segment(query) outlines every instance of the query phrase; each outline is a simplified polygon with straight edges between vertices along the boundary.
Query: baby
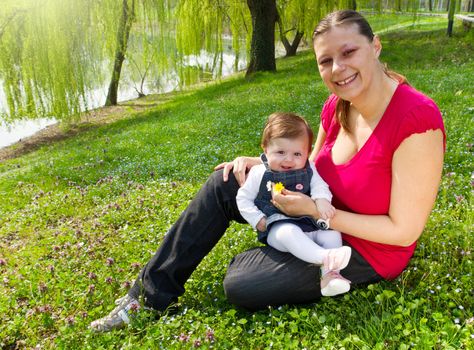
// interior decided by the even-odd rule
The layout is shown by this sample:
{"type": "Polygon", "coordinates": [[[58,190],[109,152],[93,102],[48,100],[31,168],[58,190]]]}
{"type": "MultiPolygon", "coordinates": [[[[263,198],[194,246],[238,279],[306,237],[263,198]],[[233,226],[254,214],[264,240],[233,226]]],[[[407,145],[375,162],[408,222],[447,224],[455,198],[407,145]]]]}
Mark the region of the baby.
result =
{"type": "Polygon", "coordinates": [[[304,118],[292,113],[273,113],[268,119],[263,132],[261,145],[264,151],[261,157],[263,164],[252,167],[244,184],[239,190],[237,196],[237,204],[242,215],[258,232],[258,240],[282,252],[289,252],[298,258],[307,262],[321,265],[321,293],[325,296],[333,296],[347,292],[350,288],[350,281],[341,276],[339,271],[347,266],[351,255],[351,247],[343,246],[340,232],[328,229],[330,220],[335,214],[335,209],[331,204],[332,195],[326,183],[317,172],[313,163],[308,160],[313,141],[313,132],[304,118]],[[304,193],[310,196],[315,202],[323,220],[323,225],[310,216],[288,217],[272,204],[272,193],[278,191],[285,195],[285,189],[304,193]]]}

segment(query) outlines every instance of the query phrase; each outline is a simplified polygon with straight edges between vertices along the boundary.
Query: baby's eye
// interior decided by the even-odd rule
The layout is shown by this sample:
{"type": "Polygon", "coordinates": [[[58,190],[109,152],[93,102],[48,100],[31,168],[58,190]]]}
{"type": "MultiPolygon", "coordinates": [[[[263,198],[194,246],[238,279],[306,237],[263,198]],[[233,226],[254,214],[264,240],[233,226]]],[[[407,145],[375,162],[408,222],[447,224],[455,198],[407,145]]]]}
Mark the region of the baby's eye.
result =
{"type": "Polygon", "coordinates": [[[302,155],[303,154],[299,152],[295,152],[294,155],[297,157],[301,157],[302,155]]]}
{"type": "Polygon", "coordinates": [[[283,155],[285,152],[281,150],[277,151],[278,154],[283,155]]]}

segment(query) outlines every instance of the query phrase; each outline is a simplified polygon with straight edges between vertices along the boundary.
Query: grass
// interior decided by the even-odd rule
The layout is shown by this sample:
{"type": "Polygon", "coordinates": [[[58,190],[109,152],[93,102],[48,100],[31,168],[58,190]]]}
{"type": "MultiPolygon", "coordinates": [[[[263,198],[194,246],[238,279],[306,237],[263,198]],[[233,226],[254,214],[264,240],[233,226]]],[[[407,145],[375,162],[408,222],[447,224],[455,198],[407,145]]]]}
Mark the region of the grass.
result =
{"type": "MultiPolygon", "coordinates": [[[[157,320],[152,313],[141,313],[128,329],[97,335],[87,329],[88,323],[111,310],[114,299],[126,293],[141,267],[151,256],[168,228],[177,218],[216,164],[242,154],[255,155],[259,153],[259,137],[266,116],[277,110],[294,111],[307,117],[315,129],[319,122],[317,116],[328,93],[318,76],[312,53],[307,52],[290,59],[278,60],[278,73],[258,74],[248,81],[240,75],[179,94],[140,113],[131,111],[125,118],[103,126],[96,126],[17,158],[0,163],[0,345],[4,349],[28,348],[93,349],[186,349],[194,347],[228,349],[343,349],[466,349],[474,347],[472,233],[474,102],[473,32],[465,33],[458,29],[454,38],[447,39],[443,31],[388,33],[383,39],[384,49],[383,58],[391,68],[405,74],[413,85],[433,98],[444,114],[448,138],[444,174],[437,202],[412,261],[404,273],[396,280],[358,288],[339,298],[326,298],[315,304],[274,308],[254,313],[236,308],[225,300],[222,283],[227,264],[234,255],[256,245],[256,236],[247,225],[233,224],[212,252],[202,263],[186,285],[187,291],[176,306],[157,320]]],[[[160,96],[151,96],[147,101],[160,102],[160,96]]]]}

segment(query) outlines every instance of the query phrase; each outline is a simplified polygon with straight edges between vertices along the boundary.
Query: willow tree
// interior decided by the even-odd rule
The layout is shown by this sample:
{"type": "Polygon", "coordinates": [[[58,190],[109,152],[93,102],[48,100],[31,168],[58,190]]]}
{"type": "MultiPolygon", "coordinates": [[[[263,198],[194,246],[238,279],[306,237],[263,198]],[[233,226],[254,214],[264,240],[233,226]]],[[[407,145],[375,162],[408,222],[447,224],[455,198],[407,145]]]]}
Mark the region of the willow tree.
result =
{"type": "Polygon", "coordinates": [[[252,20],[252,35],[250,57],[250,62],[247,71],[247,75],[259,71],[276,71],[275,54],[275,22],[276,24],[278,14],[275,0],[247,0],[252,20]]]}
{"type": "Polygon", "coordinates": [[[222,48],[221,42],[224,28],[229,28],[233,38],[234,51],[238,47],[240,39],[245,37],[249,62],[247,70],[247,74],[259,71],[274,71],[276,66],[275,61],[275,23],[278,22],[281,33],[280,37],[284,41],[288,32],[287,28],[295,28],[296,38],[290,46],[296,47],[303,33],[309,38],[318,20],[327,13],[338,8],[347,8],[353,5],[353,0],[236,0],[180,0],[178,4],[177,17],[177,34],[178,50],[183,54],[198,54],[201,49],[211,50],[211,52],[219,52],[222,48]]]}
{"type": "Polygon", "coordinates": [[[169,52],[166,45],[169,28],[169,20],[174,7],[170,1],[162,0],[122,0],[120,17],[117,23],[117,33],[113,67],[105,105],[116,105],[118,102],[118,89],[121,78],[122,67],[126,58],[129,58],[135,69],[140,72],[140,89],[135,88],[139,97],[144,97],[143,86],[147,73],[151,70],[153,63],[159,63],[164,69],[169,66],[163,62],[170,60],[175,61],[174,57],[169,52]],[[129,50],[129,38],[134,24],[138,20],[141,27],[135,33],[139,37],[134,39],[141,44],[132,48],[133,50],[129,50]],[[132,58],[137,52],[141,52],[144,62],[138,62],[132,58]]]}
{"type": "Polygon", "coordinates": [[[115,56],[113,69],[111,79],[105,104],[107,106],[117,104],[117,100],[118,88],[123,62],[125,59],[130,32],[132,25],[135,19],[135,0],[122,0],[122,11],[118,25],[116,44],[115,56]]]}
{"type": "Polygon", "coordinates": [[[454,15],[456,8],[456,1],[454,0],[450,0],[449,7],[448,16],[448,20],[447,35],[451,37],[452,35],[454,19],[454,15]]]}
{"type": "MultiPolygon", "coordinates": [[[[81,112],[95,106],[98,92],[110,73],[119,71],[116,57],[122,59],[127,56],[125,52],[125,40],[121,44],[119,30],[123,23],[123,3],[112,0],[41,0],[3,0],[0,15],[0,85],[4,91],[6,106],[0,106],[1,118],[6,121],[24,118],[53,117],[58,120],[71,121],[77,119],[81,112]],[[118,54],[121,45],[123,52],[118,54]]],[[[169,52],[155,52],[160,50],[160,45],[156,44],[160,36],[168,32],[159,27],[166,15],[170,18],[168,4],[173,2],[162,0],[129,0],[125,2],[131,10],[126,15],[135,14],[132,18],[140,25],[138,32],[144,36],[154,35],[158,39],[143,41],[141,49],[144,55],[153,55],[157,62],[168,59],[169,52]],[[151,49],[146,48],[146,41],[155,47],[151,49]]]]}

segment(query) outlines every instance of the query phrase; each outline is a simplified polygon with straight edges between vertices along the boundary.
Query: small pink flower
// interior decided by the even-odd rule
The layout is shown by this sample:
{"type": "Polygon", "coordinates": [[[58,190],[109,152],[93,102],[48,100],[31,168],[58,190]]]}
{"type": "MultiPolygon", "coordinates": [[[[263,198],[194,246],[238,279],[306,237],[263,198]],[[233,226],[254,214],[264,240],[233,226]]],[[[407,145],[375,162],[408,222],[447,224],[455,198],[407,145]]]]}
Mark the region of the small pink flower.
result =
{"type": "Polygon", "coordinates": [[[52,308],[51,305],[47,304],[45,305],[37,307],[39,308],[36,310],[40,313],[48,313],[52,312],[52,308]]]}
{"type": "Polygon", "coordinates": [[[197,348],[201,346],[201,341],[200,339],[196,339],[193,344],[194,347],[197,348]]]}
{"type": "Polygon", "coordinates": [[[74,325],[75,321],[75,320],[74,316],[68,316],[65,320],[68,325],[70,326],[74,325]]]}
{"type": "Polygon", "coordinates": [[[208,342],[213,342],[215,339],[214,331],[212,329],[208,329],[206,332],[206,340],[210,341],[208,342]]]}
{"type": "Polygon", "coordinates": [[[111,284],[113,282],[113,278],[109,276],[109,277],[106,278],[105,281],[107,284],[111,284]]]}
{"type": "Polygon", "coordinates": [[[93,293],[95,290],[95,286],[96,285],[92,284],[88,286],[87,293],[89,294],[93,294],[93,293]]]}
{"type": "Polygon", "coordinates": [[[114,259],[109,257],[109,258],[106,259],[106,263],[108,266],[112,266],[114,263],[115,262],[114,259]]]}
{"type": "Polygon", "coordinates": [[[178,340],[182,342],[186,342],[189,341],[189,337],[190,339],[189,335],[182,333],[181,333],[178,339],[178,340]]]}
{"type": "Polygon", "coordinates": [[[44,282],[40,282],[38,286],[38,288],[41,293],[45,293],[48,289],[48,288],[44,282]]]}
{"type": "Polygon", "coordinates": [[[295,190],[301,190],[305,187],[301,184],[297,184],[295,188],[297,189],[295,190]]]}
{"type": "Polygon", "coordinates": [[[130,288],[131,284],[129,281],[125,281],[126,282],[123,282],[122,286],[124,286],[122,287],[126,289],[130,288]]]}
{"type": "Polygon", "coordinates": [[[139,310],[140,308],[140,304],[138,303],[131,303],[130,306],[130,311],[135,312],[139,310]]]}
{"type": "Polygon", "coordinates": [[[90,279],[92,280],[97,278],[97,275],[94,273],[93,272],[89,272],[88,275],[89,279],[90,279]]]}
{"type": "Polygon", "coordinates": [[[0,259],[0,266],[3,266],[7,264],[7,261],[5,259],[1,258],[0,259]]]}

